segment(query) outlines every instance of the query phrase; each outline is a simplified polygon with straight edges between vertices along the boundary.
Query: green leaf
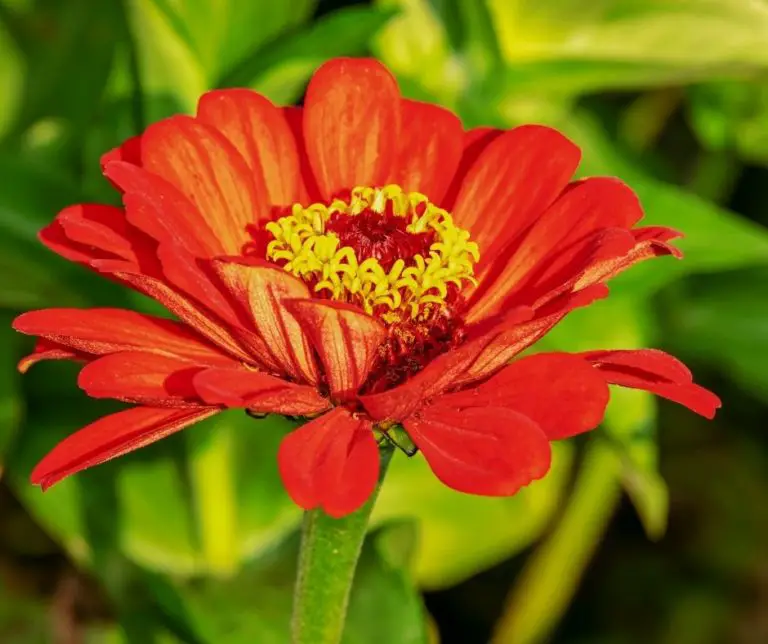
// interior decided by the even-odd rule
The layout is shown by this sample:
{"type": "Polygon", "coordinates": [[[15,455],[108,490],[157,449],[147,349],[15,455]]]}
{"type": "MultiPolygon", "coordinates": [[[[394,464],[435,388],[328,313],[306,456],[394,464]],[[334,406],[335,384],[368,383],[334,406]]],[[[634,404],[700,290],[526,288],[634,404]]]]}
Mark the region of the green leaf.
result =
{"type": "Polygon", "coordinates": [[[669,510],[669,493],[667,485],[659,472],[656,419],[657,413],[657,403],[653,395],[643,391],[613,387],[611,393],[611,401],[607,410],[603,430],[611,440],[611,446],[620,457],[622,485],[632,501],[648,537],[655,540],[661,538],[666,530],[669,510]]]}
{"type": "Polygon", "coordinates": [[[689,90],[688,115],[691,123],[702,144],[713,151],[735,151],[748,162],[764,164],[768,161],[768,83],[751,80],[743,82],[736,81],[707,84],[694,87],[689,90]]]}
{"type": "Polygon", "coordinates": [[[0,106],[0,140],[4,136],[8,129],[17,117],[21,102],[24,81],[23,58],[8,28],[0,17],[0,96],[4,97],[0,106]]]}
{"type": "MultiPolygon", "coordinates": [[[[454,106],[469,81],[469,70],[452,48],[445,25],[429,0],[377,0],[376,5],[385,10],[391,10],[399,12],[377,35],[373,41],[374,51],[403,82],[412,86],[416,91],[406,92],[413,97],[420,90],[427,93],[446,106],[454,106]]],[[[453,15],[457,13],[452,6],[447,12],[453,15]]]]}
{"type": "Polygon", "coordinates": [[[715,78],[727,78],[734,75],[731,67],[727,63],[717,66],[692,63],[688,65],[666,64],[655,62],[604,60],[576,60],[558,59],[554,60],[529,60],[511,61],[493,77],[493,83],[503,85],[507,93],[517,95],[531,94],[549,96],[568,96],[608,90],[624,90],[650,87],[656,85],[669,86],[682,85],[715,78]]]}
{"type": "Polygon", "coordinates": [[[359,55],[367,52],[370,39],[393,15],[393,11],[361,6],[348,8],[328,15],[302,30],[285,36],[252,53],[227,75],[219,81],[219,86],[248,86],[264,94],[277,103],[289,104],[295,102],[301,95],[311,75],[322,63],[334,57],[359,55]]]}
{"type": "MultiPolygon", "coordinates": [[[[288,3],[253,2],[249,0],[185,0],[181,3],[167,0],[138,0],[133,4],[132,23],[134,36],[138,43],[142,79],[148,94],[172,96],[181,111],[193,112],[199,95],[211,87],[231,84],[226,79],[241,78],[240,70],[247,67],[265,51],[270,51],[266,44],[276,40],[282,34],[304,23],[314,11],[317,0],[298,0],[288,3]]],[[[150,113],[150,119],[154,120],[158,116],[150,113]]]]}
{"type": "Polygon", "coordinates": [[[765,368],[768,363],[768,301],[757,294],[764,293],[768,270],[762,268],[708,277],[706,284],[694,282],[672,293],[663,320],[663,332],[667,341],[687,358],[712,365],[730,377],[743,388],[764,400],[768,400],[768,373],[765,368]]]}
{"type": "MultiPolygon", "coordinates": [[[[219,78],[226,77],[232,69],[236,68],[270,43],[279,40],[282,35],[287,36],[309,21],[319,0],[296,0],[290,3],[268,2],[254,2],[250,0],[230,0],[229,26],[227,39],[222,45],[221,58],[219,69],[219,78]]],[[[214,6],[218,6],[214,0],[214,6]]]]}
{"type": "MultiPolygon", "coordinates": [[[[170,3],[151,0],[136,0],[130,3],[130,26],[138,52],[138,63],[143,86],[146,94],[169,97],[174,103],[173,111],[193,113],[199,96],[212,85],[213,75],[204,65],[192,47],[191,36],[182,18],[171,8],[170,3]]],[[[151,121],[168,115],[148,112],[146,118],[151,121]]]]}
{"type": "Polygon", "coordinates": [[[489,498],[462,494],[447,487],[435,477],[421,454],[408,458],[399,453],[395,455],[373,514],[373,523],[378,524],[392,520],[413,520],[419,535],[413,564],[416,578],[420,585],[430,588],[447,587],[499,562],[527,546],[542,533],[562,499],[570,470],[572,446],[566,443],[554,444],[554,459],[552,471],[542,480],[534,483],[511,498],[489,498]]]}
{"type": "Polygon", "coordinates": [[[21,338],[11,327],[12,316],[2,311],[0,315],[0,351],[3,357],[3,362],[0,366],[0,479],[4,469],[5,454],[15,436],[22,419],[23,405],[20,388],[20,377],[15,365],[19,350],[21,338]]]}
{"type": "Polygon", "coordinates": [[[579,0],[555,0],[544,3],[533,0],[487,0],[498,33],[502,51],[509,62],[525,60],[571,60],[656,63],[697,67],[725,63],[750,67],[768,64],[768,52],[764,46],[768,27],[768,8],[764,3],[747,0],[734,0],[725,3],[718,0],[596,0],[586,5],[579,0]]]}
{"type": "Polygon", "coordinates": [[[82,131],[96,115],[112,65],[117,45],[121,36],[121,13],[117,4],[112,2],[92,3],[88,0],[73,0],[66,3],[36,3],[35,8],[19,16],[26,31],[36,36],[27,45],[26,85],[21,106],[18,113],[20,120],[16,125],[21,131],[43,118],[60,117],[71,123],[75,131],[82,131]]]}
{"type": "Polygon", "coordinates": [[[12,309],[23,309],[47,306],[80,305],[97,301],[120,301],[119,289],[109,282],[59,257],[44,247],[36,238],[38,231],[52,220],[57,211],[65,206],[82,201],[80,194],[65,178],[8,152],[0,152],[0,172],[4,179],[3,188],[0,192],[0,269],[4,276],[0,290],[0,306],[12,309]]]}

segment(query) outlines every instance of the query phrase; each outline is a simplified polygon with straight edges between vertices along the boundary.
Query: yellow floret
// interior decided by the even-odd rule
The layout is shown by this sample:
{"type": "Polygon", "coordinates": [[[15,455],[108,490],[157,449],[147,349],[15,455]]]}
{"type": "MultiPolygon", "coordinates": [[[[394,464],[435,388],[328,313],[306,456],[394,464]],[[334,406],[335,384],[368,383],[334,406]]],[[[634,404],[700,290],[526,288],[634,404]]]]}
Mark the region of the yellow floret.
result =
{"type": "Polygon", "coordinates": [[[465,282],[475,284],[474,265],[479,259],[477,243],[470,241],[468,232],[456,226],[448,212],[435,206],[421,193],[404,193],[396,184],[380,188],[357,187],[352,191],[349,203],[336,199],[330,205],[314,204],[307,207],[295,203],[290,214],[266,225],[266,229],[274,238],[267,245],[267,258],[276,262],[284,262],[284,268],[299,278],[315,283],[315,292],[327,291],[332,299],[359,304],[369,313],[383,305],[390,311],[403,311],[415,319],[445,302],[449,283],[461,287],[465,282]],[[326,224],[335,212],[354,217],[367,209],[383,213],[388,202],[396,216],[410,218],[406,231],[417,234],[434,230],[437,240],[431,245],[427,258],[419,254],[409,258],[398,259],[387,272],[374,257],[359,262],[352,247],[339,247],[340,241],[336,234],[326,230],[326,224]]]}

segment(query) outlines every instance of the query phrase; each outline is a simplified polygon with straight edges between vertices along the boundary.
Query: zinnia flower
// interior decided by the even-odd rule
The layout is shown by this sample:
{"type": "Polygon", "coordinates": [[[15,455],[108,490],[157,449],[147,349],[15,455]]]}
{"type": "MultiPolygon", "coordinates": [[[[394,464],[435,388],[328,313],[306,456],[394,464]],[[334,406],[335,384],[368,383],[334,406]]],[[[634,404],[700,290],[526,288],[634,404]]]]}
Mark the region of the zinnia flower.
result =
{"type": "Polygon", "coordinates": [[[20,363],[22,371],[43,358],[82,360],[79,384],[91,397],[120,399],[137,405],[100,419],[62,441],[36,466],[31,480],[45,488],[69,475],[148,444],[230,407],[310,419],[283,440],[277,459],[285,487],[298,505],[340,516],[357,509],[373,493],[379,470],[378,442],[401,425],[443,483],[466,493],[507,496],[549,471],[551,442],[594,429],[602,420],[611,384],[648,390],[711,418],[720,402],[712,393],[692,383],[691,373],[675,358],[655,350],[539,354],[515,358],[574,309],[606,296],[605,281],[642,259],[680,252],[668,243],[679,234],[662,227],[632,228],[643,215],[633,191],[612,177],[571,181],[580,159],[579,148],[555,130],[537,125],[464,131],[457,117],[440,107],[403,99],[391,74],[375,60],[338,59],[321,66],[310,82],[303,108],[278,108],[252,90],[212,90],[201,98],[196,116],[169,117],[102,157],[103,173],[122,193],[123,208],[85,203],[65,209],[39,237],[53,251],[154,298],[176,316],[176,321],[119,309],[48,309],[22,314],[13,324],[18,331],[40,337],[34,352],[20,363]]]}

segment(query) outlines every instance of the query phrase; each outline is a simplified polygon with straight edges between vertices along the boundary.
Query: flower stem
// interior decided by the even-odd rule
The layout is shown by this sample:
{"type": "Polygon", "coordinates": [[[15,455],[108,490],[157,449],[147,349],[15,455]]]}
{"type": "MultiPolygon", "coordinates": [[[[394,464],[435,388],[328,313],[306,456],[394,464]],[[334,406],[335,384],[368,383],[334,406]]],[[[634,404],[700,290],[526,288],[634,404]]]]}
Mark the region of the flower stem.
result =
{"type": "Polygon", "coordinates": [[[292,620],[292,644],[338,644],[341,640],[354,573],[362,548],[371,512],[394,449],[390,444],[380,446],[381,470],[379,484],[367,503],[354,513],[339,519],[332,518],[319,509],[308,511],[304,515],[292,620]]]}

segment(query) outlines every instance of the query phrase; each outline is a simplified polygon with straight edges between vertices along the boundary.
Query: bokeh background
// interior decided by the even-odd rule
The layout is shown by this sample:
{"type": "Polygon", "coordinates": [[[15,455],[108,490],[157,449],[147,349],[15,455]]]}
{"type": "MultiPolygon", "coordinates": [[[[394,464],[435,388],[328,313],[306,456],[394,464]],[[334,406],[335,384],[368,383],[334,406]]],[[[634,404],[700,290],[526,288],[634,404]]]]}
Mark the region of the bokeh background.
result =
{"type": "Polygon", "coordinates": [[[55,441],[115,406],[79,394],[73,364],[41,364],[21,379],[14,366],[31,344],[10,330],[10,320],[23,309],[53,306],[128,306],[158,312],[150,303],[52,255],[36,242],[35,233],[65,205],[83,201],[116,202],[117,196],[99,174],[98,155],[158,118],[194,109],[197,96],[210,87],[248,86],[283,104],[298,103],[313,69],[332,56],[375,55],[392,67],[406,96],[445,105],[458,113],[467,127],[538,122],[558,126],[584,148],[583,175],[618,175],[640,193],[650,222],[684,230],[685,261],[664,258],[636,267],[612,284],[612,298],[572,315],[538,348],[660,347],[682,357],[725,402],[721,415],[712,423],[639,392],[617,391],[604,427],[585,438],[558,444],[552,474],[510,500],[464,497],[441,486],[418,458],[396,457],[377,509],[356,582],[345,644],[539,644],[758,644],[768,642],[768,106],[768,3],[764,0],[313,0],[0,0],[0,641],[4,644],[149,643],[286,644],[299,513],[281,489],[275,466],[276,446],[290,423],[273,417],[257,421],[235,412],[67,481],[43,495],[26,482],[32,465],[55,441]]]}

